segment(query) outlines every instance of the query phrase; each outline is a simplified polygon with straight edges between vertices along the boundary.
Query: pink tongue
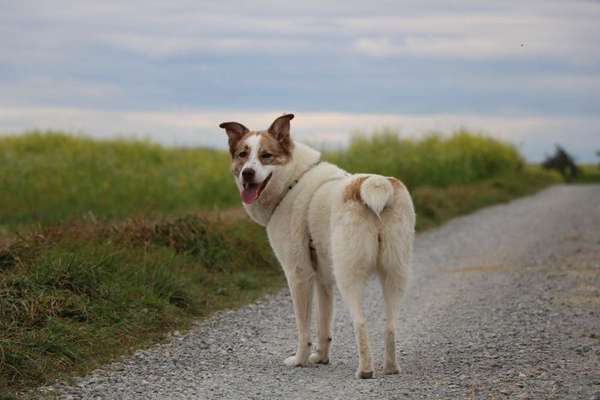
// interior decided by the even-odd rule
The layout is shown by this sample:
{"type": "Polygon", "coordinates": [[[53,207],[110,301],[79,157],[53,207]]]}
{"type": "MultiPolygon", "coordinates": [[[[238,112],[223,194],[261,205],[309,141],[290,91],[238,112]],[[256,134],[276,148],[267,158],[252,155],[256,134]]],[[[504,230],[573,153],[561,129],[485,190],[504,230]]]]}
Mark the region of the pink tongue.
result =
{"type": "Polygon", "coordinates": [[[251,204],[258,197],[259,185],[255,184],[254,185],[250,185],[249,187],[242,190],[240,194],[242,199],[244,203],[249,204],[251,204]]]}

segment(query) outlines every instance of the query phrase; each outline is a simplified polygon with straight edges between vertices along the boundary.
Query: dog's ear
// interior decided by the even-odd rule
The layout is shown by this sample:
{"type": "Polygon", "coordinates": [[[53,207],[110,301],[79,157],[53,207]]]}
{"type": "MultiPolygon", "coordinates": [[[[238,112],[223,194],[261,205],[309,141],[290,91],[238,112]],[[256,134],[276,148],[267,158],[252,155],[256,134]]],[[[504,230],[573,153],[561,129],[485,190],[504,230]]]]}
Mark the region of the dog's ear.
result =
{"type": "Polygon", "coordinates": [[[282,148],[288,152],[291,152],[293,145],[290,135],[290,120],[294,118],[294,114],[285,114],[275,119],[268,130],[268,133],[276,139],[282,147],[282,148]]]}
{"type": "Polygon", "coordinates": [[[219,125],[219,127],[225,129],[228,136],[229,147],[231,155],[233,156],[238,143],[242,138],[245,134],[249,132],[248,128],[241,124],[236,122],[224,122],[219,125]]]}

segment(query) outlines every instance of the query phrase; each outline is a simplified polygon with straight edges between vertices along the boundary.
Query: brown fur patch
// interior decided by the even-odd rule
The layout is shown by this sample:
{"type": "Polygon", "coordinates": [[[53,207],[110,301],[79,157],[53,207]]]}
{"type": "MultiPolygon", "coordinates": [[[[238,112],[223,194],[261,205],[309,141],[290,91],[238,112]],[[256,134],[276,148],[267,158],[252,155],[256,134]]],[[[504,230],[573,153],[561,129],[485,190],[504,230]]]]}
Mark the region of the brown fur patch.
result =
{"type": "Polygon", "coordinates": [[[388,177],[389,182],[391,183],[395,190],[396,189],[400,189],[404,187],[404,184],[398,179],[394,177],[388,177]]]}
{"type": "Polygon", "coordinates": [[[277,141],[272,135],[267,132],[262,132],[260,135],[260,139],[258,152],[259,160],[263,165],[282,165],[287,163],[291,158],[291,144],[290,147],[277,141]],[[272,157],[262,157],[266,154],[270,154],[272,157]]]}
{"type": "Polygon", "coordinates": [[[354,201],[362,201],[360,194],[360,188],[362,184],[369,176],[364,176],[355,179],[348,184],[345,188],[343,194],[343,202],[354,201]]]}
{"type": "Polygon", "coordinates": [[[234,176],[238,176],[241,170],[241,169],[248,159],[250,154],[250,150],[249,146],[245,143],[246,139],[251,136],[257,134],[257,132],[250,131],[245,134],[241,139],[237,141],[233,147],[230,147],[230,150],[232,158],[232,162],[231,171],[234,176]],[[239,156],[245,150],[247,154],[243,157],[239,156]]]}
{"type": "Polygon", "coordinates": [[[236,160],[236,155],[240,153],[245,145],[245,140],[252,135],[256,133],[251,131],[250,131],[237,138],[234,136],[229,136],[229,149],[232,160],[236,160]]]}

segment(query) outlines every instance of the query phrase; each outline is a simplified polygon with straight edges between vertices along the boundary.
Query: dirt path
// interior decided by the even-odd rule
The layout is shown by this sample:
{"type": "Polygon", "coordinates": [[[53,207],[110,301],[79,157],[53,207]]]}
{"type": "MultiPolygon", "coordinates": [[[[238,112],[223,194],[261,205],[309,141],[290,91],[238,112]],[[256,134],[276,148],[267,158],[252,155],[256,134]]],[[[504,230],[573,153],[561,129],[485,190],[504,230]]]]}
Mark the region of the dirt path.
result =
{"type": "Polygon", "coordinates": [[[414,261],[415,278],[402,309],[398,339],[400,376],[381,375],[383,313],[380,295],[376,285],[371,285],[367,305],[371,323],[371,341],[377,363],[376,380],[357,380],[353,376],[357,363],[350,319],[338,296],[334,343],[331,362],[328,366],[287,369],[281,361],[295,349],[295,330],[290,300],[286,290],[257,304],[221,314],[168,343],[137,354],[134,358],[108,367],[78,381],[74,387],[60,387],[63,398],[118,399],[271,399],[470,398],[600,399],[600,186],[556,186],[537,195],[494,207],[454,220],[440,228],[417,236],[414,261]]]}

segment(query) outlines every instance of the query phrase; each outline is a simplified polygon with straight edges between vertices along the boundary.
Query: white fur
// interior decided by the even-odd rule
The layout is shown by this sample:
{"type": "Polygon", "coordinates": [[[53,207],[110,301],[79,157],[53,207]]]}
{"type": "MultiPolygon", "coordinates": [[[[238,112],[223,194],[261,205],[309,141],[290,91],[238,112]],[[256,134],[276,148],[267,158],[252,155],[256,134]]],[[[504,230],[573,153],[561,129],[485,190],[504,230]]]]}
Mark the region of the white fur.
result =
{"type": "Polygon", "coordinates": [[[389,180],[381,176],[377,176],[373,175],[366,179],[361,185],[360,192],[361,197],[366,205],[379,217],[382,211],[388,204],[392,198],[393,192],[394,190],[389,180]]]}
{"type": "Polygon", "coordinates": [[[404,187],[394,188],[386,178],[372,175],[362,183],[360,191],[362,201],[344,200],[344,190],[356,177],[331,164],[323,162],[314,167],[320,157],[320,153],[296,141],[291,162],[272,169],[272,177],[261,196],[253,204],[244,206],[250,216],[257,222],[266,226],[270,243],[283,268],[291,293],[294,306],[298,333],[298,345],[295,355],[285,359],[285,365],[303,365],[309,362],[328,363],[333,312],[333,284],[337,285],[353,319],[359,359],[358,377],[371,377],[373,372],[373,363],[368,344],[368,330],[362,308],[365,287],[369,276],[376,273],[382,285],[386,308],[384,373],[398,373],[395,351],[395,335],[398,304],[409,277],[415,221],[415,215],[410,195],[404,187]],[[313,293],[317,295],[317,332],[316,351],[310,355],[310,323],[313,293]],[[316,254],[316,265],[312,261],[310,249],[311,241],[316,254]],[[299,182],[288,192],[288,188],[298,178],[299,182]]]}

